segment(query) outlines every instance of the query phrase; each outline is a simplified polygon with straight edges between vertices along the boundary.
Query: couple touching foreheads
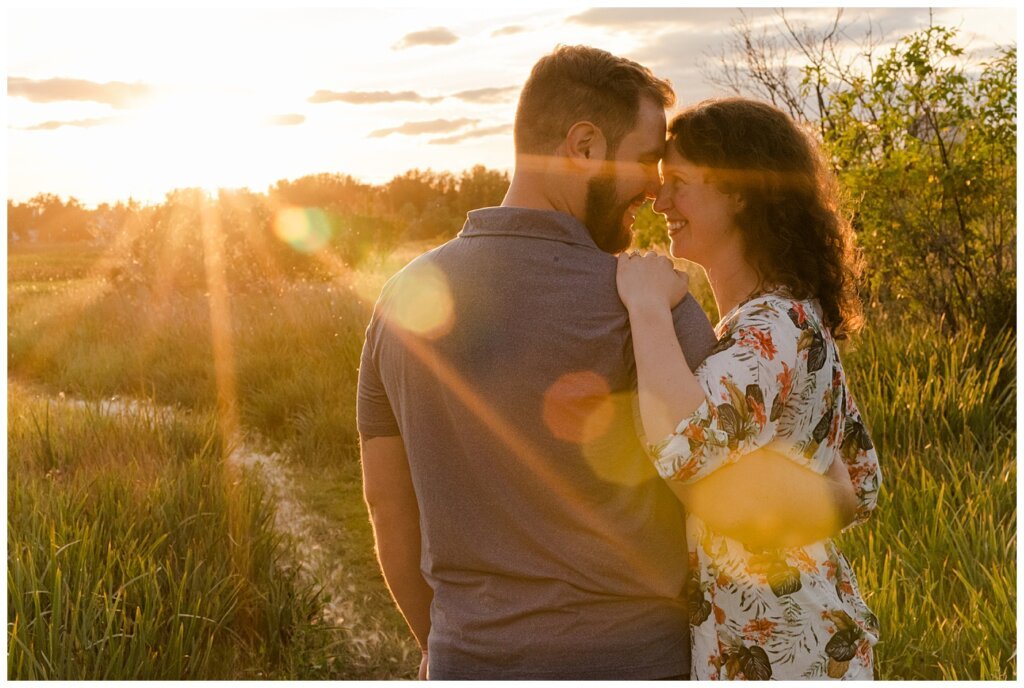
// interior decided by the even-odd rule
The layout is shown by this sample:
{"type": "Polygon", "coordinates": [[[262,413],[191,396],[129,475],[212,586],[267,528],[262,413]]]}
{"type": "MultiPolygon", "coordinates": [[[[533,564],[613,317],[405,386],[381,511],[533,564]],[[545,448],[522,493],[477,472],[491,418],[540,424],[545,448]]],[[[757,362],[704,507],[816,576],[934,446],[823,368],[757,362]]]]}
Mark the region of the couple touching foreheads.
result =
{"type": "Polygon", "coordinates": [[[849,222],[839,209],[836,186],[815,141],[786,115],[768,104],[737,98],[710,100],[684,109],[666,126],[666,109],[675,103],[671,86],[639,64],[588,46],[560,47],[537,63],[522,91],[515,119],[516,168],[502,206],[472,211],[458,237],[417,258],[385,285],[367,330],[359,374],[358,413],[365,492],[385,580],[424,653],[419,676],[435,679],[871,679],[878,622],[862,601],[850,564],[830,539],[838,530],[866,519],[875,505],[880,479],[876,454],[840,363],[836,342],[861,324],[856,284],[860,269],[849,222]],[[667,221],[671,254],[704,266],[722,317],[714,329],[668,258],[630,251],[632,214],[649,197],[667,221]],[[407,312],[426,304],[445,313],[439,327],[416,327],[407,312]]]}

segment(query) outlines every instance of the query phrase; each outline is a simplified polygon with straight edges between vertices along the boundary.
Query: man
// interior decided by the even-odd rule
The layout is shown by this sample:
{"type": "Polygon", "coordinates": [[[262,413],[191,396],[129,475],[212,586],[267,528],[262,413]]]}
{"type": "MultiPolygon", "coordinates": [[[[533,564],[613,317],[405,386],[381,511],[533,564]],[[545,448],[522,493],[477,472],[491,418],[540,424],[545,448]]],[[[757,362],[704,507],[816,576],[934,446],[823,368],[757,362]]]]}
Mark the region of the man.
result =
{"type": "MultiPolygon", "coordinates": [[[[630,245],[632,213],[657,190],[666,128],[665,110],[675,99],[669,85],[638,64],[590,47],[561,47],[538,62],[523,89],[515,121],[516,168],[502,207],[472,211],[459,237],[413,261],[385,285],[368,329],[360,370],[358,409],[366,497],[386,582],[424,653],[420,676],[438,679],[652,679],[685,677],[690,667],[684,592],[688,573],[682,514],[679,502],[653,471],[636,434],[632,410],[635,373],[626,312],[616,294],[614,254],[630,245]]],[[[674,310],[676,329],[690,366],[696,366],[716,343],[711,327],[697,303],[689,295],[674,310]]]]}

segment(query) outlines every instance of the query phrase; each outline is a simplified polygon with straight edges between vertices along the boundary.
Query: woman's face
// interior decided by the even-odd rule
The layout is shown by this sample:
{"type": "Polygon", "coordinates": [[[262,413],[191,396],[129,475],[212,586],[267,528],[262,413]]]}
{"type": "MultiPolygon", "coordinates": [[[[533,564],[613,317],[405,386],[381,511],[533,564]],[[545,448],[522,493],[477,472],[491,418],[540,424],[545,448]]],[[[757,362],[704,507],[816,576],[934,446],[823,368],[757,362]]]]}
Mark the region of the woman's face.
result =
{"type": "Polygon", "coordinates": [[[653,208],[667,217],[671,256],[689,260],[705,266],[718,263],[731,252],[739,250],[739,232],[734,221],[741,204],[737,196],[723,193],[706,180],[708,170],[686,160],[670,142],[662,164],[663,182],[653,208]]]}

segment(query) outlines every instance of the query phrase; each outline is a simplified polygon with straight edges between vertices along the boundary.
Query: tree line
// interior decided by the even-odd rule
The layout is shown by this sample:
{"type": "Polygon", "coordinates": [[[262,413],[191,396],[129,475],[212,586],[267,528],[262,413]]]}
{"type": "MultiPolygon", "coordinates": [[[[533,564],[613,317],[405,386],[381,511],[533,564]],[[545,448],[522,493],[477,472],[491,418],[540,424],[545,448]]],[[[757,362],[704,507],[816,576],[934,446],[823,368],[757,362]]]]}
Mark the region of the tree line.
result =
{"type": "MultiPolygon", "coordinates": [[[[209,201],[219,206],[228,206],[233,203],[262,204],[267,211],[290,206],[318,208],[340,218],[363,217],[381,221],[376,234],[381,243],[389,245],[397,241],[427,239],[450,235],[461,227],[466,212],[471,209],[499,203],[509,184],[508,174],[477,166],[457,176],[451,173],[414,169],[397,176],[383,185],[370,185],[344,174],[322,173],[276,182],[265,194],[243,190],[222,189],[209,201]]],[[[192,203],[206,192],[196,189],[180,189],[168,193],[163,203],[143,205],[136,201],[103,203],[91,210],[72,197],[65,201],[53,194],[41,193],[23,203],[8,202],[8,244],[21,241],[54,242],[94,241],[106,244],[120,234],[133,217],[165,214],[185,199],[192,203]]]]}
{"type": "Polygon", "coordinates": [[[113,276],[119,280],[183,288],[204,286],[204,229],[215,226],[223,244],[230,287],[240,290],[264,289],[280,278],[329,277],[334,268],[319,255],[323,250],[353,267],[372,253],[386,252],[406,241],[449,239],[460,229],[469,209],[500,204],[509,184],[508,174],[478,166],[459,174],[413,169],[381,185],[369,185],[345,174],[323,173],[275,182],[264,194],[246,189],[220,189],[215,195],[197,188],[171,190],[161,203],[144,205],[134,201],[101,204],[90,210],[73,197],[65,201],[52,194],[40,194],[23,203],[8,202],[8,249],[24,243],[87,242],[115,250],[122,259],[113,276]],[[302,209],[298,216],[283,211],[302,209]]]}

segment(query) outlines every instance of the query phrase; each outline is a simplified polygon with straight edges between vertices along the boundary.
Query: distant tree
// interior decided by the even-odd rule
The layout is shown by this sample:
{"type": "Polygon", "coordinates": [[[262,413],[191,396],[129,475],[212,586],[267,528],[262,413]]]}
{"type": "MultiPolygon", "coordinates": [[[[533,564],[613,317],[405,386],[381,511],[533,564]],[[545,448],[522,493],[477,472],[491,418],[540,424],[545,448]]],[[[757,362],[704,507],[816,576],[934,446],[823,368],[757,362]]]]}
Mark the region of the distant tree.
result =
{"type": "Polygon", "coordinates": [[[9,246],[17,242],[25,242],[30,240],[30,230],[34,230],[33,218],[34,218],[33,208],[26,203],[18,204],[8,199],[7,204],[7,238],[9,246]]]}
{"type": "Polygon", "coordinates": [[[387,207],[396,212],[407,204],[411,204],[417,213],[421,213],[429,206],[446,205],[456,191],[456,183],[454,177],[448,172],[435,172],[431,170],[414,169],[395,177],[383,187],[382,192],[387,207]]]}
{"type": "Polygon", "coordinates": [[[31,216],[28,229],[34,233],[40,242],[69,242],[87,240],[93,237],[88,228],[89,212],[78,200],[72,197],[65,202],[55,194],[41,193],[32,198],[25,204],[31,216]]]}
{"type": "Polygon", "coordinates": [[[93,211],[89,212],[89,216],[86,226],[88,232],[94,240],[106,243],[114,241],[123,231],[131,216],[139,210],[139,205],[131,200],[127,203],[119,201],[115,204],[101,203],[93,211]]]}
{"type": "Polygon", "coordinates": [[[140,271],[155,288],[162,292],[174,289],[205,288],[206,282],[203,262],[204,248],[201,234],[204,220],[204,211],[211,201],[204,190],[197,188],[175,189],[166,195],[165,201],[157,207],[147,222],[139,226],[139,235],[133,240],[132,257],[139,265],[140,271]]]}
{"type": "Polygon", "coordinates": [[[373,253],[387,253],[398,244],[403,234],[402,230],[392,218],[368,215],[351,214],[336,217],[337,229],[332,236],[332,247],[343,261],[350,266],[357,266],[373,253]]]}
{"type": "Polygon", "coordinates": [[[415,169],[395,177],[385,185],[381,191],[385,206],[398,216],[405,225],[405,238],[416,240],[452,236],[462,223],[454,209],[458,195],[457,181],[451,173],[415,169]]]}
{"type": "Polygon", "coordinates": [[[328,173],[303,176],[295,181],[281,180],[269,189],[268,198],[272,204],[322,208],[330,206],[344,208],[346,212],[367,213],[371,211],[374,201],[375,190],[372,186],[362,183],[348,175],[328,173]]]}
{"type": "Polygon", "coordinates": [[[458,180],[458,192],[453,210],[456,215],[462,217],[469,211],[475,209],[500,205],[508,189],[510,181],[507,173],[488,169],[480,164],[469,170],[463,172],[458,180]]]}

